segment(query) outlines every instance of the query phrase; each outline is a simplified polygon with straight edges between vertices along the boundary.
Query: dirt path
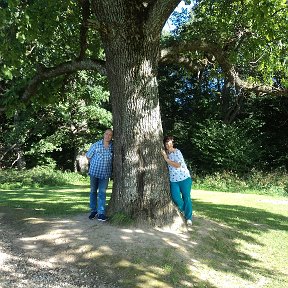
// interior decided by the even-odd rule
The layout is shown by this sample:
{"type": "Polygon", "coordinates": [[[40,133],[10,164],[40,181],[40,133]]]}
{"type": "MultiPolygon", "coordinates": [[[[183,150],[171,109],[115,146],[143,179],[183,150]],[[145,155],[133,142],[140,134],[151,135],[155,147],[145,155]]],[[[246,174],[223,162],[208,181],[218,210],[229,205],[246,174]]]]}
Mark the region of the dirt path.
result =
{"type": "MultiPolygon", "coordinates": [[[[25,211],[19,209],[15,210],[0,207],[0,288],[6,288],[23,287],[27,288],[86,287],[109,288],[123,287],[123,280],[133,276],[135,266],[128,264],[131,258],[135,263],[135,256],[142,260],[147,258],[152,253],[157,254],[157,247],[181,247],[185,259],[185,251],[191,244],[187,239],[187,233],[173,233],[157,229],[129,229],[125,229],[113,226],[108,223],[103,223],[96,220],[89,220],[86,215],[80,215],[69,218],[33,218],[25,211]]],[[[145,280],[142,286],[145,287],[145,280]]],[[[133,287],[128,285],[124,287],[133,287]]]]}

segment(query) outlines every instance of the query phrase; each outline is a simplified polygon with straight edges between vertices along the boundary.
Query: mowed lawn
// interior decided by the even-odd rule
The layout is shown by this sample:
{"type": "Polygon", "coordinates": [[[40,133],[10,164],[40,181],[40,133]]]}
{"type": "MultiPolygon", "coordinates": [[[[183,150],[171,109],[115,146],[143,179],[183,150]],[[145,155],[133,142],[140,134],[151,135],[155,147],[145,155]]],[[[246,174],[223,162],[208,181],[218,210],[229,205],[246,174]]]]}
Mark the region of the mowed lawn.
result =
{"type": "MultiPolygon", "coordinates": [[[[166,280],[166,284],[171,283],[166,287],[205,287],[234,288],[247,287],[284,288],[288,287],[288,198],[248,194],[229,193],[192,190],[193,206],[194,212],[193,231],[189,232],[188,244],[185,250],[186,255],[180,262],[178,247],[163,252],[163,259],[154,259],[150,257],[151,265],[157,265],[162,272],[169,272],[169,276],[166,280]]],[[[0,206],[12,207],[30,210],[34,215],[61,217],[68,214],[88,213],[89,207],[89,185],[75,186],[71,185],[65,187],[29,189],[15,189],[0,190],[0,206]]],[[[108,190],[108,200],[111,192],[111,184],[108,190]]],[[[131,287],[129,283],[130,275],[127,279],[127,287],[131,287]]],[[[144,258],[140,261],[139,254],[137,260],[138,265],[144,258]]]]}
{"type": "MultiPolygon", "coordinates": [[[[202,191],[193,191],[195,218],[194,234],[203,235],[203,241],[194,252],[197,256],[197,261],[201,262],[200,278],[205,278],[216,287],[266,287],[280,288],[288,287],[288,198],[283,198],[251,194],[226,193],[202,191]],[[200,224],[206,219],[210,225],[205,226],[200,224]],[[197,219],[201,220],[198,224],[197,219]]],[[[195,236],[199,241],[199,237],[195,236]]]]}

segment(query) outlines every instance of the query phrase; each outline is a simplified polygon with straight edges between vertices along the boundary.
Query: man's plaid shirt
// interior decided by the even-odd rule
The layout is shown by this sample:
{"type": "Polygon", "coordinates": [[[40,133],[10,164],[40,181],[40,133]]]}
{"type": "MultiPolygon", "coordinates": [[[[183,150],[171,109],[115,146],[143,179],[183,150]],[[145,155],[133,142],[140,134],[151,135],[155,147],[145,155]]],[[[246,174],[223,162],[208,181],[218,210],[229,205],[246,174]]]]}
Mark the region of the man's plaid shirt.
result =
{"type": "Polygon", "coordinates": [[[113,150],[113,144],[111,141],[108,148],[106,148],[105,149],[103,140],[99,140],[91,146],[86,154],[86,155],[90,160],[89,175],[102,179],[106,179],[111,177],[112,175],[113,150]]]}

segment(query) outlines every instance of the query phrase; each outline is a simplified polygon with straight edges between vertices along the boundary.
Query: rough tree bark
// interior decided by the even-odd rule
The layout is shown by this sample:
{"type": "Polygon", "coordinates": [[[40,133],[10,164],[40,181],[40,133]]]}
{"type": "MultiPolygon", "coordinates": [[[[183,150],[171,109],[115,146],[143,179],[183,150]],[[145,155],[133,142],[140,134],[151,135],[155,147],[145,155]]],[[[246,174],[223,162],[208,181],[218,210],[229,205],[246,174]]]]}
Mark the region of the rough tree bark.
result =
{"type": "Polygon", "coordinates": [[[162,145],[162,128],[158,97],[157,73],[161,30],[165,20],[175,7],[179,1],[156,1],[94,0],[92,4],[92,9],[98,20],[106,57],[106,67],[110,88],[110,95],[112,104],[114,137],[114,168],[113,176],[114,180],[112,197],[109,205],[108,214],[119,212],[125,213],[136,220],[154,225],[161,225],[170,223],[175,212],[170,200],[167,169],[160,153],[162,145]],[[165,18],[158,17],[162,13],[165,18]]]}

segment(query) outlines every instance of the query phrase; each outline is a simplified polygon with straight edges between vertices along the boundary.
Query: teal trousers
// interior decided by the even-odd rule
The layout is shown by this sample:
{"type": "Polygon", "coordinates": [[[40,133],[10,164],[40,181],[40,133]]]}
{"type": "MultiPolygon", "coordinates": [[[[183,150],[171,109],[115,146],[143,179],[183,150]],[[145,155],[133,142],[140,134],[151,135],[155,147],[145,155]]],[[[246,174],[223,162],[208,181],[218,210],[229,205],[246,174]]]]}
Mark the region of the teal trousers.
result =
{"type": "Polygon", "coordinates": [[[170,182],[170,189],[173,202],[175,203],[179,210],[183,213],[186,220],[192,220],[192,202],[190,194],[191,192],[192,184],[192,180],[190,177],[182,181],[176,182],[170,182]]]}

